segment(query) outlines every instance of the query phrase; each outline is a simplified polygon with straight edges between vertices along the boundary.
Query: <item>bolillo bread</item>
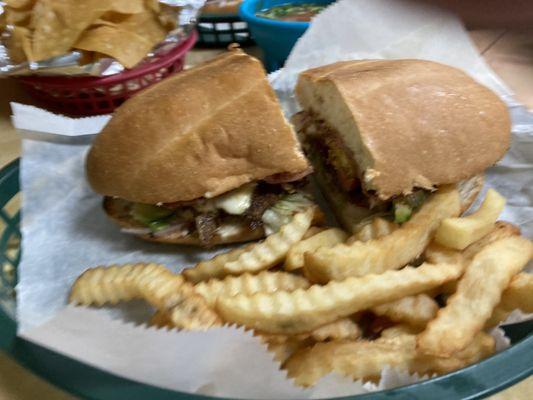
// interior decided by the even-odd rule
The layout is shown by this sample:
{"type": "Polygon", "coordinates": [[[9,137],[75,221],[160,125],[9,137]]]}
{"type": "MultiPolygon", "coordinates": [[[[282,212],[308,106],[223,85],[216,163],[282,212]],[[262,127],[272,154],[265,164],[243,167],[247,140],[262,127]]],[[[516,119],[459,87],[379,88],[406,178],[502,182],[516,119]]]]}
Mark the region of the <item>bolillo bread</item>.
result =
{"type": "Polygon", "coordinates": [[[385,200],[397,195],[410,193],[414,188],[431,189],[439,185],[459,182],[480,174],[503,156],[510,144],[510,119],[505,105],[492,91],[476,82],[460,70],[434,62],[419,60],[368,60],[340,62],[301,73],[296,90],[298,100],[304,109],[322,120],[340,134],[358,164],[364,189],[376,193],[380,199],[385,200]]]}
{"type": "Polygon", "coordinates": [[[280,173],[297,173],[310,168],[293,131],[284,117],[259,61],[238,50],[234,50],[199,66],[172,76],[138,94],[123,104],[100,134],[96,138],[87,157],[86,166],[88,180],[95,191],[103,195],[123,198],[130,201],[151,204],[193,200],[202,197],[214,197],[247,183],[280,173]]]}

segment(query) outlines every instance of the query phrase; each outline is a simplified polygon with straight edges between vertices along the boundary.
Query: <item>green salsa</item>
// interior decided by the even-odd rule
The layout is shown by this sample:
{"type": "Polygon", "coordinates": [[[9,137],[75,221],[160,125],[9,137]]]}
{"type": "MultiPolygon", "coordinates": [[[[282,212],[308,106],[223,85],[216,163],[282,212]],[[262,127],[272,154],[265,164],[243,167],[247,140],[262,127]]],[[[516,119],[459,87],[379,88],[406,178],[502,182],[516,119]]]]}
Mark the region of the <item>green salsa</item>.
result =
{"type": "Polygon", "coordinates": [[[303,3],[299,4],[283,4],[259,11],[256,15],[260,17],[285,21],[309,22],[313,17],[327,7],[327,5],[322,5],[314,3],[303,3]]]}

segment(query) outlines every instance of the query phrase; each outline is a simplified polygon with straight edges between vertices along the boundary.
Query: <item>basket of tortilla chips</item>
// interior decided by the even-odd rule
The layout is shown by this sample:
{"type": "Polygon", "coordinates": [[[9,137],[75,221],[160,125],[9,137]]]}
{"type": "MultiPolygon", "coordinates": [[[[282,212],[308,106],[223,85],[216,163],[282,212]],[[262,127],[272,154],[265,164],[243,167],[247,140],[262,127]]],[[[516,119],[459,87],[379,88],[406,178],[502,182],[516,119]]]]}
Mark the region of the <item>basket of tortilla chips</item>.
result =
{"type": "Polygon", "coordinates": [[[193,29],[198,7],[194,1],[180,1],[178,6],[169,1],[141,0],[6,0],[0,7],[1,45],[5,51],[0,51],[0,76],[16,76],[32,96],[44,103],[48,109],[72,115],[91,115],[111,112],[130,96],[173,73],[183,70],[185,54],[194,45],[197,36],[193,29]]]}

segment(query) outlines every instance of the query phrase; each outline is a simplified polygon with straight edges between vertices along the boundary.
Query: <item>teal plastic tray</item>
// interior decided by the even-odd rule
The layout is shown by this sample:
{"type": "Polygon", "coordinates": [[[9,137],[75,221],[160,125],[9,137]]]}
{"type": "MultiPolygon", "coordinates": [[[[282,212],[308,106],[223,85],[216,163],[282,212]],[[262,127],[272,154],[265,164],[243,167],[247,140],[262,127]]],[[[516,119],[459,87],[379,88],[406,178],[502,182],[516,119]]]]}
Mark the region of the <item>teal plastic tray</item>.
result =
{"type": "MultiPolygon", "coordinates": [[[[81,398],[100,400],[127,400],[212,399],[208,397],[166,390],[118,377],[59,354],[20,338],[16,337],[16,321],[13,313],[16,303],[14,288],[16,281],[16,268],[20,259],[20,211],[8,212],[5,207],[19,192],[19,160],[15,160],[0,171],[0,217],[5,225],[0,232],[0,300],[0,348],[13,357],[17,362],[53,384],[81,398]]],[[[366,400],[430,399],[434,400],[479,399],[499,391],[531,375],[533,371],[533,323],[526,322],[507,327],[506,331],[512,342],[512,347],[479,363],[455,372],[416,384],[372,394],[345,397],[341,399],[366,400]]]]}

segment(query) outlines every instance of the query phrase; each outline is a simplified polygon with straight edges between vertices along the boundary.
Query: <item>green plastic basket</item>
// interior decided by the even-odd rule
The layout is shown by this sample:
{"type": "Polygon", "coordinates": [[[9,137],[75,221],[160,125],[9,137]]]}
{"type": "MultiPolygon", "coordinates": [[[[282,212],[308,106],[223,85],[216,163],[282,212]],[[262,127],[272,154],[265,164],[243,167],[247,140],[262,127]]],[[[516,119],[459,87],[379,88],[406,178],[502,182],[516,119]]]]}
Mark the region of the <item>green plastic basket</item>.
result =
{"type": "MultiPolygon", "coordinates": [[[[10,355],[19,363],[48,381],[81,398],[100,400],[140,400],[215,399],[208,397],[162,389],[121,378],[84,364],[27,341],[16,336],[16,322],[13,311],[15,306],[14,286],[16,282],[16,268],[20,259],[20,211],[9,213],[5,208],[19,192],[19,160],[15,160],[0,171],[0,217],[5,225],[0,234],[1,288],[2,301],[0,305],[0,348],[10,355]]],[[[477,399],[486,397],[530,376],[533,371],[533,322],[525,322],[506,327],[506,332],[513,343],[512,347],[479,363],[455,372],[416,384],[371,394],[344,397],[341,399],[364,400],[384,400],[429,399],[436,400],[477,399]]]]}

